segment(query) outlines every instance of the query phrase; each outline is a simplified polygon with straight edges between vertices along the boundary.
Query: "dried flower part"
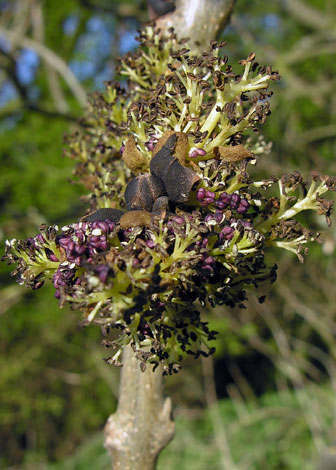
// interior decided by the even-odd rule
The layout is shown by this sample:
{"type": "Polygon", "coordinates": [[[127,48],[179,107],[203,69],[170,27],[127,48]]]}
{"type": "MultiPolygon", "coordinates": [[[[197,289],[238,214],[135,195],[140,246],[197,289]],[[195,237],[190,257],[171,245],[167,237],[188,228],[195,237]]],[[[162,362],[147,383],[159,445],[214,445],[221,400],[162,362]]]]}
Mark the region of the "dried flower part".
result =
{"type": "Polygon", "coordinates": [[[113,328],[113,341],[107,336],[103,343],[114,352],[106,361],[119,366],[124,345],[131,344],[141,363],[164,364],[165,373],[176,372],[184,355],[196,357],[214,352],[208,344],[216,335],[202,319],[196,304],[212,306],[220,305],[244,307],[248,292],[266,282],[275,282],[277,267],[266,263],[265,252],[273,246],[294,252],[301,262],[307,251],[307,242],[319,241],[319,236],[297,222],[296,216],[307,209],[325,215],[329,224],[333,203],[324,198],[328,191],[336,189],[336,179],[312,173],[312,181],[306,181],[299,172],[255,181],[248,174],[249,165],[255,163],[254,155],[266,154],[270,147],[260,138],[254,140],[245,131],[264,123],[269,113],[270,82],[280,77],[272,68],[259,66],[253,54],[242,60],[237,74],[220,49],[227,45],[213,40],[209,49],[199,56],[190,51],[185,41],[178,41],[173,32],[164,38],[150,26],[140,33],[140,50],[121,58],[120,73],[128,78],[127,90],[117,83],[107,82],[105,94],[96,94],[86,121],[86,132],[69,137],[69,155],[78,161],[76,172],[91,192],[88,197],[93,211],[79,222],[62,228],[42,226],[39,234],[24,241],[7,240],[4,260],[17,266],[13,272],[19,283],[38,290],[47,279],[52,282],[61,306],[68,302],[83,313],[82,325],[97,324],[107,334],[113,328]],[[278,186],[278,196],[274,195],[274,186],[278,186]]]}
{"type": "Polygon", "coordinates": [[[159,151],[164,147],[169,150],[170,153],[174,155],[175,159],[176,157],[180,163],[184,166],[186,161],[186,156],[189,149],[188,137],[186,133],[171,131],[166,131],[162,136],[155,146],[153,150],[153,159],[159,151]]]}
{"type": "Polygon", "coordinates": [[[253,154],[241,144],[234,146],[219,146],[214,149],[214,153],[215,157],[227,162],[233,163],[242,161],[248,159],[253,159],[253,154]]]}
{"type": "Polygon", "coordinates": [[[120,219],[120,227],[124,229],[134,228],[135,227],[139,227],[150,226],[151,222],[151,213],[145,210],[133,210],[128,212],[124,213],[120,219]]]}
{"type": "Polygon", "coordinates": [[[137,148],[135,140],[132,135],[127,141],[123,150],[122,159],[127,167],[135,174],[146,171],[148,168],[148,162],[146,158],[142,152],[137,148]]]}

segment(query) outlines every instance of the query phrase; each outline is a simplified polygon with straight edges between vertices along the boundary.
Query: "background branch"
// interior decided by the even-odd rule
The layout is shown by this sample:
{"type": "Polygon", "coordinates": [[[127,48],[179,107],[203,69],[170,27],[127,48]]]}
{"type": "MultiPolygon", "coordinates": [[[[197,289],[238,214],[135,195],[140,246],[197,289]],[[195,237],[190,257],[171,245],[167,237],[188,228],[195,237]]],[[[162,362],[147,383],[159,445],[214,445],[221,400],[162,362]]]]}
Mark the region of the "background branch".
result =
{"type": "MultiPolygon", "coordinates": [[[[27,37],[23,37],[20,42],[21,46],[34,50],[39,55],[52,67],[60,73],[79,102],[83,106],[85,106],[87,102],[87,96],[85,91],[79,81],[63,59],[45,45],[27,37]]],[[[5,29],[5,28],[0,26],[0,33],[12,42],[15,40],[15,36],[13,32],[5,29]]]]}

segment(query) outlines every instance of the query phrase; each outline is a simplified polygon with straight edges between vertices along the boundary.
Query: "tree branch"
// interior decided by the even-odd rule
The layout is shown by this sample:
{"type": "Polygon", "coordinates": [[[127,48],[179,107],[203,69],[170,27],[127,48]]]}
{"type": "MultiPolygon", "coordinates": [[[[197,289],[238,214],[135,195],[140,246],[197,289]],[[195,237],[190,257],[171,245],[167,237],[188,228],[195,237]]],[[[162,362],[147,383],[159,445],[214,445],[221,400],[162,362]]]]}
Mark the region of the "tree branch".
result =
{"type": "Polygon", "coordinates": [[[202,49],[209,44],[209,42],[219,36],[219,35],[228,23],[235,4],[237,0],[176,0],[176,7],[173,12],[161,17],[157,21],[157,26],[165,30],[171,27],[173,27],[178,37],[188,37],[193,44],[199,44],[202,49]]]}
{"type": "MultiPolygon", "coordinates": [[[[85,91],[76,77],[63,59],[50,49],[44,45],[34,40],[24,36],[21,40],[21,46],[33,50],[44,59],[47,63],[61,74],[76,98],[81,105],[85,106],[87,102],[87,96],[85,91]]],[[[16,40],[12,32],[1,26],[0,27],[0,33],[10,41],[16,40]]]]}
{"type": "Polygon", "coordinates": [[[159,368],[154,373],[149,365],[143,373],[140,369],[140,362],[135,356],[131,346],[126,346],[123,355],[123,366],[121,370],[121,378],[118,407],[117,412],[109,418],[105,428],[105,445],[112,457],[113,470],[155,470],[157,459],[160,452],[170,441],[173,437],[175,432],[175,426],[171,418],[171,402],[169,398],[163,399],[162,392],[162,372],[159,368]]]}
{"type": "MultiPolygon", "coordinates": [[[[18,94],[22,101],[25,108],[33,112],[43,114],[49,117],[61,118],[70,121],[78,122],[78,118],[75,116],[70,114],[57,111],[51,110],[46,109],[32,102],[31,102],[27,88],[21,83],[17,75],[17,64],[15,59],[9,53],[5,51],[0,47],[0,55],[4,57],[7,61],[7,64],[0,64],[0,68],[4,69],[6,72],[8,77],[14,86],[18,93],[18,94]]],[[[14,108],[10,107],[9,112],[7,111],[1,113],[2,118],[13,116],[20,110],[18,107],[14,108]]]]}

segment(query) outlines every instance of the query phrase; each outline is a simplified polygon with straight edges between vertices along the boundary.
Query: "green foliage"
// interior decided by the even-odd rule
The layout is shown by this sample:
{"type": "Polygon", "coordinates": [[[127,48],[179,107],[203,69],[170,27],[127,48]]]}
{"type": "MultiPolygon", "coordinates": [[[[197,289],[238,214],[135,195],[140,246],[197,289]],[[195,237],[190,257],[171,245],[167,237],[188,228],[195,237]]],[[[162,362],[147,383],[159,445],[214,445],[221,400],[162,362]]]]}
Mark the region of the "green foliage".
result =
{"type": "MultiPolygon", "coordinates": [[[[2,219],[9,225],[9,218],[23,218],[30,209],[34,208],[40,216],[43,221],[60,221],[65,219],[68,214],[78,218],[83,212],[78,201],[81,191],[80,187],[68,183],[67,179],[71,177],[72,163],[69,159],[62,158],[62,137],[69,127],[61,120],[56,120],[37,114],[28,114],[11,129],[6,131],[6,138],[0,140],[0,165],[7,170],[0,173],[0,197],[3,202],[3,214],[2,219]],[[74,215],[77,208],[78,213],[74,215]]],[[[21,227],[24,233],[28,233],[25,227],[21,227]]]]}

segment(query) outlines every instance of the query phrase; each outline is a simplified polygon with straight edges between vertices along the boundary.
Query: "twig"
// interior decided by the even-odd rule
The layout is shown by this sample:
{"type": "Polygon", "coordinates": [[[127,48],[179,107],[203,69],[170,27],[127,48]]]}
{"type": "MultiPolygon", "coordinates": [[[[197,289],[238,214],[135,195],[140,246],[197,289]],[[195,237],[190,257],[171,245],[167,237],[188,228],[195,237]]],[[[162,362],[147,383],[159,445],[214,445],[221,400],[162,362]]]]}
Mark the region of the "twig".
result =
{"type": "MultiPolygon", "coordinates": [[[[76,116],[66,113],[46,109],[32,102],[29,97],[28,89],[22,84],[18,78],[17,74],[17,70],[16,61],[10,54],[5,51],[0,47],[0,54],[7,59],[7,65],[0,64],[0,68],[2,68],[6,71],[8,76],[12,82],[18,93],[23,103],[24,107],[30,111],[45,115],[45,116],[65,119],[65,120],[77,122],[79,120],[76,116]]],[[[11,117],[17,115],[20,110],[19,106],[14,108],[11,105],[8,110],[1,111],[0,114],[2,118],[11,117]]]]}
{"type": "MultiPolygon", "coordinates": [[[[87,102],[87,97],[85,91],[76,77],[63,59],[46,46],[34,40],[24,36],[21,41],[21,45],[29,49],[32,49],[39,55],[52,67],[60,73],[79,102],[83,106],[85,106],[87,102]]],[[[0,34],[1,34],[11,41],[16,40],[12,32],[0,26],[0,34]]]]}
{"type": "Polygon", "coordinates": [[[209,410],[209,414],[212,424],[216,445],[220,455],[221,465],[223,470],[234,470],[237,468],[232,458],[230,449],[224,425],[222,421],[215,388],[214,375],[213,357],[204,358],[202,355],[202,367],[203,379],[206,402],[209,410]]]}
{"type": "Polygon", "coordinates": [[[308,397],[308,395],[304,387],[304,381],[300,369],[296,363],[296,357],[292,352],[288,342],[287,337],[280,324],[276,319],[275,315],[271,315],[267,308],[260,307],[260,314],[270,329],[277,345],[280,356],[276,363],[281,370],[291,381],[293,385],[297,399],[302,409],[311,432],[312,438],[316,449],[321,450],[324,446],[324,442],[321,436],[321,424],[319,421],[319,415],[318,410],[313,410],[311,409],[314,404],[308,397]]]}
{"type": "MultiPolygon", "coordinates": [[[[69,107],[64,96],[60,83],[59,79],[55,70],[44,60],[44,62],[49,90],[55,106],[58,111],[62,113],[65,113],[69,111],[69,107]]],[[[34,1],[32,7],[31,14],[33,30],[34,39],[40,43],[44,43],[45,38],[44,23],[43,13],[42,8],[42,4],[38,1],[34,1]]]]}
{"type": "Polygon", "coordinates": [[[324,14],[317,9],[313,7],[306,2],[299,0],[287,0],[285,3],[286,8],[302,23],[310,27],[321,30],[325,30],[335,24],[335,20],[334,18],[324,14]]]}

